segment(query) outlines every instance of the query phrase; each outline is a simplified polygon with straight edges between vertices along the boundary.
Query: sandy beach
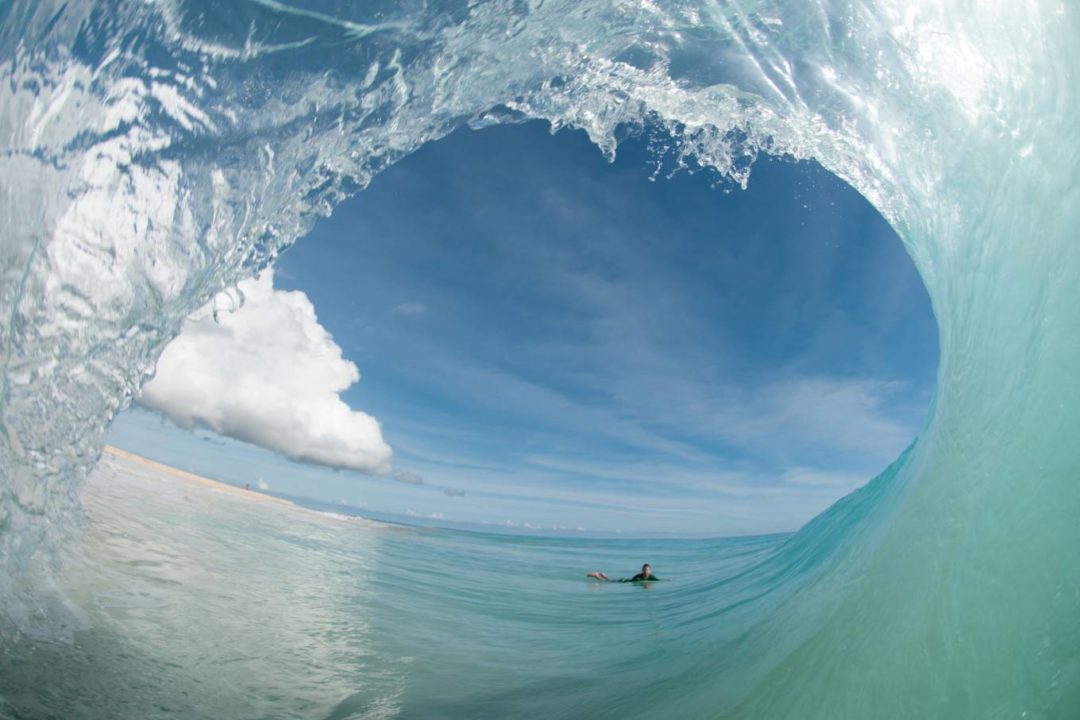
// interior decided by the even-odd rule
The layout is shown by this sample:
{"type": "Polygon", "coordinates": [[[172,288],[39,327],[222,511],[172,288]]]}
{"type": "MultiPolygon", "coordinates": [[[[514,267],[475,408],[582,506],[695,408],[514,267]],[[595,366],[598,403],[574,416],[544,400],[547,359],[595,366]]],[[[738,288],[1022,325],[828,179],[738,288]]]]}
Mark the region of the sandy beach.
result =
{"type": "Polygon", "coordinates": [[[253,500],[274,503],[298,509],[304,509],[289,501],[256,491],[249,490],[194,474],[151,460],[130,452],[111,446],[106,445],[103,449],[104,453],[113,457],[148,468],[164,475],[194,483],[218,491],[246,497],[253,500]]]}

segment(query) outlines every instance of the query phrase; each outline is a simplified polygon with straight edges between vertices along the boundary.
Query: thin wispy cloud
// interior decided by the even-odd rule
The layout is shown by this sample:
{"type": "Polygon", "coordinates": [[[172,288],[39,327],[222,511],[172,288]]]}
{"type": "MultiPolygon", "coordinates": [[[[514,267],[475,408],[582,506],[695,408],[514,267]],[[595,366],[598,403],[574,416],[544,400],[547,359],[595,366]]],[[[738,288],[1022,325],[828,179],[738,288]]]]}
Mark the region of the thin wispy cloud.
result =
{"type": "Polygon", "coordinates": [[[428,308],[424,303],[416,302],[406,302],[395,307],[393,312],[398,315],[415,316],[426,313],[428,308]]]}
{"type": "Polygon", "coordinates": [[[412,485],[420,485],[424,484],[423,478],[417,473],[409,471],[397,471],[392,474],[394,479],[399,482],[412,485]]]}
{"type": "Polygon", "coordinates": [[[454,421],[455,412],[426,410],[430,425],[410,424],[414,431],[443,447],[483,445],[502,424],[526,422],[534,426],[530,436],[539,440],[557,435],[588,458],[599,441],[617,444],[623,457],[646,453],[689,462],[715,465],[724,456],[718,442],[734,451],[759,455],[800,454],[858,457],[882,467],[897,456],[914,436],[918,426],[895,416],[891,400],[902,389],[892,380],[806,376],[792,376],[729,387],[706,377],[692,378],[679,358],[652,364],[645,372],[631,365],[597,368],[590,376],[593,396],[583,402],[571,390],[550,386],[528,376],[489,366],[483,359],[424,343],[413,350],[437,368],[440,392],[458,388],[470,397],[449,396],[489,410],[488,422],[475,417],[464,423],[454,421]],[[623,393],[625,387],[638,388],[633,396],[623,393]],[[484,392],[474,396],[472,388],[483,388],[484,392]]]}
{"type": "Polygon", "coordinates": [[[808,376],[790,376],[777,381],[738,389],[728,388],[715,393],[724,399],[706,408],[696,408],[693,417],[701,423],[701,428],[745,449],[772,454],[859,457],[883,463],[895,458],[912,439],[917,429],[916,425],[897,418],[889,404],[897,391],[897,382],[889,380],[808,376]]]}
{"type": "Polygon", "coordinates": [[[397,470],[392,475],[393,479],[400,483],[413,486],[420,486],[441,492],[448,497],[459,498],[468,495],[465,491],[457,488],[436,484],[428,484],[421,475],[415,472],[407,470],[397,470]]]}

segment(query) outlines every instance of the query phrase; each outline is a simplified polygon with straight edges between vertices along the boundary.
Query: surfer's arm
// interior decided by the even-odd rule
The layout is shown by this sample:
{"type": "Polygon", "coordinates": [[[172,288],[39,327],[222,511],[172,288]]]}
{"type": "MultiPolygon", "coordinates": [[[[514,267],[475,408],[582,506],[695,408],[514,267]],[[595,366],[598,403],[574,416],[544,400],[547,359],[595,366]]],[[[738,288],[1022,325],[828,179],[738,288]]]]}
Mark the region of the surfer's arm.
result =
{"type": "Polygon", "coordinates": [[[590,577],[601,581],[612,582],[610,578],[602,572],[599,571],[587,573],[587,577],[590,577]]]}

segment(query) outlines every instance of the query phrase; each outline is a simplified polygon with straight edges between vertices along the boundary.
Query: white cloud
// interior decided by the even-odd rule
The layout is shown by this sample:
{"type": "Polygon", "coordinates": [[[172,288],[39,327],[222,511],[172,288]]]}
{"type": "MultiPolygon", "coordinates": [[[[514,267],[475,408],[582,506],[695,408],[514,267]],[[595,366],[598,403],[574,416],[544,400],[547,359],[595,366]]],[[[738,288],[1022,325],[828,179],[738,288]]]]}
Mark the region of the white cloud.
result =
{"type": "Polygon", "coordinates": [[[408,315],[419,315],[424,313],[428,310],[425,304],[418,302],[407,302],[397,306],[394,310],[395,314],[408,315]]]}
{"type": "Polygon", "coordinates": [[[264,492],[270,490],[270,485],[261,477],[256,480],[256,485],[259,490],[264,492]]]}
{"type": "Polygon", "coordinates": [[[424,513],[416,511],[410,508],[405,511],[406,516],[414,518],[430,519],[435,520],[444,520],[445,516],[439,512],[424,513]]]}
{"type": "Polygon", "coordinates": [[[318,322],[313,305],[303,292],[274,290],[272,270],[265,271],[257,278],[238,284],[246,302],[237,310],[219,313],[215,323],[213,301],[187,320],[180,335],[169,344],[159,359],[155,377],[144,386],[139,403],[158,410],[183,427],[203,425],[219,433],[271,449],[290,458],[375,473],[389,473],[392,451],[383,439],[379,423],[370,415],[351,409],[339,395],[361,378],[356,365],[344,358],[340,347],[318,322]]]}

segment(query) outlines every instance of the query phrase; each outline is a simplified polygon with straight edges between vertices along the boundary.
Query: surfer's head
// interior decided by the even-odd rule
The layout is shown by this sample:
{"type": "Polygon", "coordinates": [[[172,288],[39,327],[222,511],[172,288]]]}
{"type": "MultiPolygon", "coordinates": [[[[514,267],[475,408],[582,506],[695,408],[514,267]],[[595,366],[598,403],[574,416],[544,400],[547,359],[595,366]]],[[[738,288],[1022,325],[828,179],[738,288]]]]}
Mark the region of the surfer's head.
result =
{"type": "Polygon", "coordinates": [[[651,566],[647,563],[642,565],[642,572],[645,576],[649,576],[652,574],[651,571],[651,566]]]}

